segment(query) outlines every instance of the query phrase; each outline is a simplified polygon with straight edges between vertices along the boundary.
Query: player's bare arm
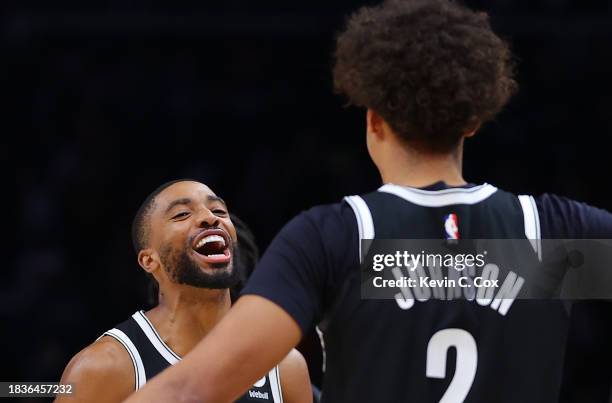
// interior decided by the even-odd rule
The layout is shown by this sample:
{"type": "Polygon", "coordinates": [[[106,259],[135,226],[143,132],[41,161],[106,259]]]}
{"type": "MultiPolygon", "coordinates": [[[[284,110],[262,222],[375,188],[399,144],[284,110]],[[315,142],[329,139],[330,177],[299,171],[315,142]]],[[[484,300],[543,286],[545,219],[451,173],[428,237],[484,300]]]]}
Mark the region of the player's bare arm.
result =
{"type": "Polygon", "coordinates": [[[61,384],[74,384],[74,393],[70,395],[61,395],[54,401],[58,403],[76,403],[80,402],[97,403],[114,403],[122,401],[134,391],[135,375],[132,362],[126,349],[111,337],[104,337],[84,349],[74,356],[65,369],[61,379],[61,384]]]}
{"type": "Polygon", "coordinates": [[[283,400],[286,403],[312,403],[312,389],[309,376],[308,368],[305,360],[301,353],[296,349],[292,349],[285,359],[279,364],[280,377],[282,390],[283,400]]]}
{"type": "Polygon", "coordinates": [[[130,403],[141,402],[145,403],[174,401],[184,403],[190,402],[225,403],[235,400],[277,363],[283,360],[300,340],[301,332],[297,323],[281,308],[268,300],[258,296],[247,295],[240,298],[236,304],[216,327],[180,362],[158,375],[126,401],[130,403]],[[269,332],[265,326],[252,326],[246,334],[242,329],[245,323],[267,323],[274,324],[274,332],[269,332]]]}

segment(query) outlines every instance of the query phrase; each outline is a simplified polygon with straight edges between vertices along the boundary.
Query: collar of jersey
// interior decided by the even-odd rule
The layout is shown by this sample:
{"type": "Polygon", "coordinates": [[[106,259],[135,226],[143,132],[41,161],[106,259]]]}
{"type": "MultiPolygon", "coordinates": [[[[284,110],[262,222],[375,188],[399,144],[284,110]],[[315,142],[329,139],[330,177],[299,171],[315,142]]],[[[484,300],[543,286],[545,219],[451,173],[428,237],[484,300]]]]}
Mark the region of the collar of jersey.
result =
{"type": "MultiPolygon", "coordinates": [[[[481,185],[468,187],[453,187],[437,190],[428,190],[392,184],[391,182],[380,187],[378,191],[395,195],[414,204],[429,207],[439,207],[460,204],[467,204],[469,205],[478,203],[486,199],[496,192],[497,188],[487,183],[481,185]]],[[[439,182],[429,187],[437,186],[439,182]]]]}
{"type": "Polygon", "coordinates": [[[142,310],[131,315],[138,324],[155,348],[170,364],[174,365],[182,358],[177,354],[164,342],[143,311],[142,310]]]}

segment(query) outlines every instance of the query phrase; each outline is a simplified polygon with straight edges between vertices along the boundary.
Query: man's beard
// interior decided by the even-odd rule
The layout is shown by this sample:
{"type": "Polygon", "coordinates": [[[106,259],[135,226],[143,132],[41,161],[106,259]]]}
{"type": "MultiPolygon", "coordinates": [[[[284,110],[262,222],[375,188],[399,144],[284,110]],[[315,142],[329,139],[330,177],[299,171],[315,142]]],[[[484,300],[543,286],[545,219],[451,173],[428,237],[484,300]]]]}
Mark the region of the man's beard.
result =
{"type": "MultiPolygon", "coordinates": [[[[174,249],[170,246],[166,246],[160,253],[160,259],[166,270],[174,282],[200,288],[219,289],[224,289],[229,288],[237,284],[240,280],[238,271],[233,266],[233,255],[230,263],[211,264],[213,272],[209,273],[204,271],[200,267],[189,255],[186,249],[180,250],[174,249]]],[[[235,248],[231,248],[232,252],[235,248]]]]}

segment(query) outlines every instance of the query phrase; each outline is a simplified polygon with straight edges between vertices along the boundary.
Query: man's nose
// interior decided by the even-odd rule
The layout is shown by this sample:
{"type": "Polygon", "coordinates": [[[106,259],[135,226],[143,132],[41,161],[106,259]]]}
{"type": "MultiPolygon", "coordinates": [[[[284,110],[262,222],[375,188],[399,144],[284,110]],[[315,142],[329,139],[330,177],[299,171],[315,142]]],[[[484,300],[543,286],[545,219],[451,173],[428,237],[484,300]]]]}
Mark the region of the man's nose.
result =
{"type": "Polygon", "coordinates": [[[197,222],[198,226],[203,227],[214,227],[218,226],[219,220],[219,218],[215,215],[208,209],[204,208],[198,213],[197,222]]]}

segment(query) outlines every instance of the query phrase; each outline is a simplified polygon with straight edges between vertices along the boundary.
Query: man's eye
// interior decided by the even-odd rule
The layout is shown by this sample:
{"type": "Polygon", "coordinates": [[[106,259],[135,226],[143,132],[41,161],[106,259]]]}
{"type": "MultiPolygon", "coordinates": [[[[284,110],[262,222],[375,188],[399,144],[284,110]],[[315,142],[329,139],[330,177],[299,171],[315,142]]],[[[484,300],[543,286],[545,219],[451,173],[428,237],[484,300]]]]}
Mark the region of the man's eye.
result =
{"type": "Polygon", "coordinates": [[[183,218],[189,215],[189,213],[187,212],[181,212],[172,217],[174,219],[183,218]]]}
{"type": "Polygon", "coordinates": [[[228,213],[225,210],[221,209],[214,209],[213,212],[216,215],[224,215],[228,213]]]}

